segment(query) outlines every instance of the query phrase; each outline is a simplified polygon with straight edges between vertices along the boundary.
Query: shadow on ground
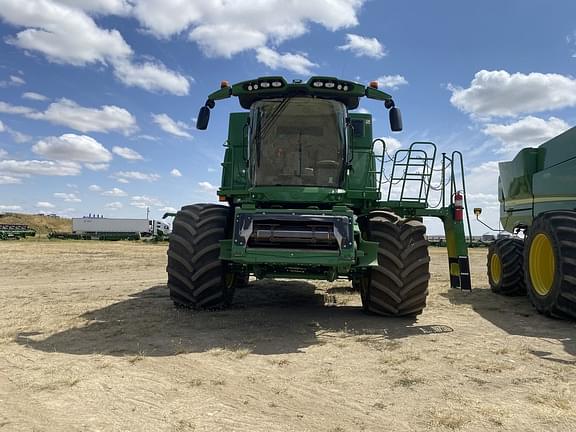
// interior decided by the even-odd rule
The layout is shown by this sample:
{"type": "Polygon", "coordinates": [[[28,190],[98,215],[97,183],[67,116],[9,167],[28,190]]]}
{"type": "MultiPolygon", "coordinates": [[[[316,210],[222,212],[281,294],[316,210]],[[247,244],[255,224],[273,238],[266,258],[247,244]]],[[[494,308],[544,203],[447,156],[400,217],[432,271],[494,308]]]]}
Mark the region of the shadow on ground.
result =
{"type": "Polygon", "coordinates": [[[374,335],[377,340],[397,339],[426,334],[452,332],[450,327],[439,325],[418,326],[415,319],[385,318],[363,314],[359,307],[331,305],[325,301],[335,296],[329,291],[325,294],[317,291],[315,285],[299,281],[269,281],[251,282],[247,287],[238,291],[232,308],[226,311],[208,312],[198,312],[173,308],[166,286],[155,286],[133,295],[128,299],[81,315],[87,321],[85,326],[65,330],[44,338],[38,334],[21,333],[16,340],[20,344],[43,351],[76,354],[167,356],[193,352],[204,352],[215,348],[234,349],[246,348],[257,354],[293,353],[314,345],[322,343],[332,336],[374,335]]]}
{"type": "MultiPolygon", "coordinates": [[[[481,316],[509,334],[529,337],[549,339],[554,344],[561,343],[568,354],[576,357],[576,323],[572,321],[567,321],[546,317],[538,313],[525,296],[509,297],[493,294],[490,289],[476,289],[469,293],[465,293],[455,290],[451,290],[443,294],[454,305],[468,304],[481,316]]],[[[553,352],[532,350],[532,354],[541,358],[565,364],[576,364],[576,359],[572,360],[561,359],[554,356],[553,352]]]]}

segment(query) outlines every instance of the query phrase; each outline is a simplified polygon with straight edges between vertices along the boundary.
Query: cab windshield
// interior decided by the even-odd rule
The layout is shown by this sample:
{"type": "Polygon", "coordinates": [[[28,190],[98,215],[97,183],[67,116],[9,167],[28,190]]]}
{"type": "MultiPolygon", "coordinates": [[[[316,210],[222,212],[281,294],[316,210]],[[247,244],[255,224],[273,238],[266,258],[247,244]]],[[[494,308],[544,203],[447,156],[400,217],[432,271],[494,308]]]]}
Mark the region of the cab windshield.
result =
{"type": "Polygon", "coordinates": [[[255,186],[305,186],[338,187],[342,181],[346,145],[346,108],[342,103],[330,100],[302,97],[263,100],[254,103],[251,108],[250,152],[251,168],[251,177],[255,186]]]}

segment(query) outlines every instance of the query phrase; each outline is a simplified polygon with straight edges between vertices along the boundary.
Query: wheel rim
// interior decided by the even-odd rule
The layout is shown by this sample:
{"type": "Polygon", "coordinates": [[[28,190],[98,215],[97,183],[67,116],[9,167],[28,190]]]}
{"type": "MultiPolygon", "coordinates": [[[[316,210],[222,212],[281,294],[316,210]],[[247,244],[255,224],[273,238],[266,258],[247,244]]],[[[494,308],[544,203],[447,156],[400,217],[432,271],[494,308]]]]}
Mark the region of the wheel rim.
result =
{"type": "Polygon", "coordinates": [[[529,254],[529,273],[532,285],[537,294],[544,296],[549,294],[553,285],[555,273],[555,258],[552,243],[546,234],[539,232],[534,238],[531,244],[529,254]]]}
{"type": "Polygon", "coordinates": [[[490,263],[490,271],[492,279],[495,284],[497,284],[500,282],[502,275],[502,265],[501,260],[498,254],[494,253],[491,258],[490,263]]]}

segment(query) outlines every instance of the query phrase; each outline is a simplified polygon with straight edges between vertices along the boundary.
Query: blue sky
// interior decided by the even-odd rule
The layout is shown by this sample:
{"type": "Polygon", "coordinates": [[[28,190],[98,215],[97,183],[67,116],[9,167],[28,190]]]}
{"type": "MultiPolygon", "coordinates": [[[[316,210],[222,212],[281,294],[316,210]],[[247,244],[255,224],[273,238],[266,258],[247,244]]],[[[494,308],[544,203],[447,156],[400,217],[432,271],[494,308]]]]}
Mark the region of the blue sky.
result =
{"type": "MultiPolygon", "coordinates": [[[[221,79],[235,82],[263,75],[280,74],[289,79],[328,74],[365,83],[376,78],[403,110],[405,132],[391,135],[383,106],[374,102],[363,102],[362,107],[374,115],[375,136],[390,137],[393,144],[405,146],[413,140],[434,140],[442,151],[462,150],[467,167],[470,206],[484,206],[488,222],[497,224],[497,162],[511,158],[522,146],[536,145],[576,124],[576,3],[572,1],[408,1],[396,2],[351,0],[279,1],[75,0],[0,0],[0,211],[48,212],[71,216],[99,213],[112,217],[143,217],[149,205],[153,217],[188,203],[213,201],[219,180],[228,113],[239,110],[236,100],[222,101],[212,113],[209,131],[195,131],[194,119],[207,94],[218,88],[221,79]]],[[[477,234],[486,231],[475,225],[477,234]]]]}

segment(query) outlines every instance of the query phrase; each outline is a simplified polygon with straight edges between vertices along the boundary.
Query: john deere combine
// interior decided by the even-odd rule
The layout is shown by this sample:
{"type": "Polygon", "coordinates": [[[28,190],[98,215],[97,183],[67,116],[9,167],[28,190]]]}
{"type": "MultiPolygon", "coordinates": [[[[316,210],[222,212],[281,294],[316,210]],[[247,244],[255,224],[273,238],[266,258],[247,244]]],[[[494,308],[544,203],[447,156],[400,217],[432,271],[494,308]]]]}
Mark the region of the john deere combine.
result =
{"type": "Polygon", "coordinates": [[[434,216],[442,219],[446,231],[452,287],[471,289],[463,219],[463,177],[458,184],[456,174],[462,172],[462,159],[459,153],[441,156],[441,182],[439,186],[431,186],[437,154],[434,143],[415,143],[387,160],[386,143],[372,138],[372,115],[348,112],[357,108],[362,97],[381,101],[388,110],[392,131],[402,130],[401,115],[390,95],[377,89],[376,81],[367,86],[333,77],[316,76],[305,82],[298,80],[288,83],[283,77],[263,77],[231,85],[222,81],[221,89],[210,94],[198,117],[197,128],[206,130],[215,101],[236,96],[245,112],[231,113],[219,198],[226,205],[196,204],[183,207],[175,217],[168,252],[168,286],[175,305],[203,309],[222,308],[230,304],[235,288],[246,283],[251,274],[257,278],[348,279],[360,290],[364,309],[377,314],[393,316],[417,315],[425,308],[429,279],[429,256],[422,216],[434,216]],[[428,201],[431,189],[439,191],[437,208],[430,208],[428,201]],[[385,175],[385,162],[390,162],[389,177],[385,175]]]}
{"type": "Polygon", "coordinates": [[[576,128],[573,128],[536,148],[524,148],[512,161],[500,163],[499,168],[500,173],[499,182],[500,220],[505,230],[511,233],[524,233],[524,239],[517,237],[498,240],[490,246],[488,257],[488,275],[492,291],[506,295],[528,294],[532,302],[540,313],[553,316],[576,318],[576,128]]]}

